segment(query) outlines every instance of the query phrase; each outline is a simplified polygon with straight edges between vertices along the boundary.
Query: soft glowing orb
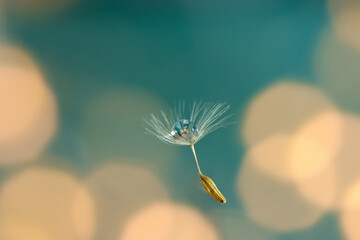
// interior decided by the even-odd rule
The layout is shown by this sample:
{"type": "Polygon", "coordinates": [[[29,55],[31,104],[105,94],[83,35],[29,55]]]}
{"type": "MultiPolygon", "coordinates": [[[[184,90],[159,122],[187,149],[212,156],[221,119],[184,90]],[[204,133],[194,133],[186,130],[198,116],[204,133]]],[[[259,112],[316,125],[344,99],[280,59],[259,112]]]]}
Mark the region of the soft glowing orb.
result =
{"type": "Polygon", "coordinates": [[[299,179],[304,179],[313,177],[328,167],[334,160],[336,155],[342,147],[343,139],[343,121],[342,114],[337,111],[326,111],[315,116],[303,124],[294,135],[290,155],[290,167],[294,178],[299,179]]]}
{"type": "Polygon", "coordinates": [[[357,6],[357,7],[344,10],[333,19],[333,24],[337,35],[340,40],[359,51],[360,53],[360,31],[359,27],[360,21],[360,6],[357,6]]]}
{"type": "Polygon", "coordinates": [[[81,183],[68,174],[60,171],[41,168],[25,170],[24,171],[5,182],[0,194],[0,238],[10,240],[36,239],[57,240],[88,240],[92,238],[94,228],[94,207],[91,197],[81,183]],[[86,221],[82,221],[85,217],[86,221]]]}
{"type": "Polygon", "coordinates": [[[331,164],[320,172],[313,176],[308,178],[296,181],[296,185],[303,198],[305,199],[314,205],[322,209],[327,210],[331,210],[335,209],[336,203],[336,199],[338,187],[338,177],[336,173],[335,164],[331,164]]]}
{"type": "Polygon", "coordinates": [[[119,229],[123,229],[125,223],[130,216],[140,209],[148,205],[158,201],[165,201],[169,198],[167,191],[163,185],[154,174],[145,168],[122,164],[117,164],[113,163],[105,166],[99,169],[86,180],[88,186],[96,200],[97,214],[98,223],[95,238],[105,240],[112,240],[116,239],[119,233],[119,229]]]}
{"type": "Polygon", "coordinates": [[[33,60],[18,48],[7,46],[0,46],[0,86],[0,164],[8,164],[32,160],[41,153],[55,133],[57,126],[57,110],[54,96],[44,81],[43,77],[38,68],[33,60]]]}
{"type": "Polygon", "coordinates": [[[337,154],[334,167],[336,171],[337,177],[337,202],[340,203],[344,195],[345,190],[349,188],[351,184],[359,178],[360,174],[360,150],[359,146],[360,140],[360,115],[355,115],[347,114],[344,118],[344,141],[343,146],[339,153],[337,154]]]}
{"type": "Polygon", "coordinates": [[[360,70],[359,66],[360,62],[360,51],[356,51],[341,41],[331,30],[326,30],[319,40],[314,59],[316,78],[323,89],[336,101],[339,106],[346,110],[356,111],[360,111],[360,95],[358,91],[360,88],[360,82],[358,77],[360,74],[360,70]]]}
{"type": "Polygon", "coordinates": [[[340,219],[340,223],[342,230],[344,234],[348,240],[356,240],[360,239],[360,230],[359,226],[360,218],[360,180],[358,179],[352,183],[347,190],[343,198],[341,206],[340,219]]]}
{"type": "Polygon", "coordinates": [[[321,217],[324,213],[323,209],[311,203],[302,197],[301,193],[297,191],[295,183],[279,181],[261,172],[250,159],[252,155],[247,155],[245,158],[240,170],[237,184],[237,188],[239,196],[242,200],[246,209],[248,216],[253,220],[263,226],[270,229],[281,232],[286,232],[303,229],[314,225],[321,217]]]}
{"type": "Polygon", "coordinates": [[[247,110],[244,121],[241,134],[243,137],[247,146],[251,146],[275,134],[289,134],[296,130],[302,123],[321,111],[333,108],[333,104],[327,97],[325,94],[313,87],[305,84],[283,80],[271,86],[267,89],[259,93],[251,102],[247,110]]]}
{"type": "Polygon", "coordinates": [[[292,137],[289,135],[285,135],[277,134],[266,139],[258,144],[253,146],[249,151],[251,161],[254,161],[254,165],[259,168],[263,172],[280,180],[287,181],[292,179],[292,177],[289,165],[289,155],[292,137]]]}
{"type": "Polygon", "coordinates": [[[126,224],[123,232],[119,235],[118,240],[141,240],[145,239],[150,240],[161,240],[165,239],[180,240],[186,239],[187,240],[217,240],[219,239],[216,231],[211,223],[197,210],[189,206],[170,203],[158,203],[149,206],[135,214],[130,218],[126,224]]]}

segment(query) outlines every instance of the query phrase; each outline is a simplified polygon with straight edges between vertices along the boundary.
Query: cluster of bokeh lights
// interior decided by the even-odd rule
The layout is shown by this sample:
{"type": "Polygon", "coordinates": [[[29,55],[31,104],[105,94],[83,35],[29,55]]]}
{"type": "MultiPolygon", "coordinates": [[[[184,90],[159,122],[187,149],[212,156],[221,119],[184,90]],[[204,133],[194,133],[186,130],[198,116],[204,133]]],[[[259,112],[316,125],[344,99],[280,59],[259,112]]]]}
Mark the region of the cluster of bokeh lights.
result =
{"type": "MultiPolygon", "coordinates": [[[[313,226],[327,211],[343,212],[341,205],[347,188],[356,181],[360,173],[360,165],[358,161],[360,154],[358,146],[360,139],[360,116],[346,112],[338,108],[325,94],[313,87],[284,79],[257,95],[249,106],[241,133],[248,147],[248,152],[240,169],[238,181],[238,192],[244,203],[250,217],[265,227],[281,232],[287,232],[313,226]]],[[[350,224],[351,219],[347,218],[346,224],[350,224]]],[[[347,232],[347,227],[342,228],[347,232]]]]}

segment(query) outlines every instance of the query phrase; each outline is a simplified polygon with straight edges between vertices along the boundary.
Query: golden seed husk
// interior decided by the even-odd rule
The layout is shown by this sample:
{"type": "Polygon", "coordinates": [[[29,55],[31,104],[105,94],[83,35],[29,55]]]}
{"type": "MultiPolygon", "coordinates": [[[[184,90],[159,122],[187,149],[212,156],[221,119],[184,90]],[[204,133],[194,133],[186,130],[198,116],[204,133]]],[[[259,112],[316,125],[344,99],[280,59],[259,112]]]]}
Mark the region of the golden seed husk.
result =
{"type": "Polygon", "coordinates": [[[201,174],[200,176],[202,184],[203,187],[210,196],[218,202],[221,203],[226,203],[226,199],[221,193],[216,186],[214,182],[211,178],[201,174]]]}

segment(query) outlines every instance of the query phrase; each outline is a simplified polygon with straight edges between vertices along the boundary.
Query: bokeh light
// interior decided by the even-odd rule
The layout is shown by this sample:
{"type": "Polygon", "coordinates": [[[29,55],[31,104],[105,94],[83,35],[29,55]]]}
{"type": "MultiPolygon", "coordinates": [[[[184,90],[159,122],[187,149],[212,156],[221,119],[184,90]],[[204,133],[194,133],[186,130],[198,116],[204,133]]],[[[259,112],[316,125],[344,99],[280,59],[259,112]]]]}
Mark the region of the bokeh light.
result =
{"type": "Polygon", "coordinates": [[[330,14],[332,22],[332,26],[337,37],[344,43],[358,51],[360,51],[360,31],[358,27],[360,23],[359,13],[360,11],[360,5],[359,1],[355,0],[341,0],[343,1],[335,0],[328,0],[328,7],[330,14]]]}
{"type": "Polygon", "coordinates": [[[247,155],[245,158],[239,173],[239,176],[237,180],[237,191],[244,204],[249,217],[256,222],[267,228],[281,232],[286,232],[303,229],[311,226],[317,222],[324,213],[323,209],[311,203],[302,197],[301,193],[296,189],[296,185],[292,183],[280,181],[262,173],[255,165],[251,159],[251,155],[247,155]]]}
{"type": "Polygon", "coordinates": [[[283,134],[290,133],[297,129],[302,123],[317,113],[328,109],[332,109],[333,105],[330,99],[320,91],[303,83],[287,81],[284,79],[261,92],[252,100],[246,112],[243,125],[241,129],[241,134],[247,146],[251,146],[268,137],[275,134],[283,134]]]}
{"type": "Polygon", "coordinates": [[[45,92],[44,93],[42,78],[38,75],[34,75],[34,73],[17,67],[0,67],[1,79],[1,94],[0,92],[2,106],[0,107],[2,116],[0,126],[2,126],[0,133],[0,141],[12,140],[20,137],[31,126],[38,116],[42,109],[44,104],[43,100],[45,92]]]}
{"type": "Polygon", "coordinates": [[[340,223],[342,230],[344,234],[348,240],[355,240],[360,239],[360,230],[359,226],[360,218],[360,179],[358,179],[352,183],[347,190],[342,200],[340,216],[340,223]]]}
{"type": "Polygon", "coordinates": [[[360,6],[356,7],[358,8],[350,8],[346,10],[341,12],[333,21],[334,21],[334,26],[336,33],[340,40],[341,40],[351,46],[360,51],[360,31],[358,25],[359,27],[360,21],[360,6]]]}
{"type": "Polygon", "coordinates": [[[2,66],[12,66],[16,67],[16,66],[31,70],[35,70],[39,71],[36,63],[34,59],[24,50],[20,47],[16,45],[12,45],[8,43],[1,43],[0,46],[0,62],[2,66]]]}
{"type": "Polygon", "coordinates": [[[335,165],[332,163],[327,166],[323,170],[312,177],[307,178],[296,181],[296,186],[302,197],[306,199],[306,200],[319,208],[326,210],[332,210],[336,209],[336,202],[338,187],[338,177],[335,165]]]}
{"type": "Polygon", "coordinates": [[[326,30],[320,38],[316,50],[314,60],[316,78],[322,88],[335,100],[338,105],[346,110],[359,111],[360,107],[360,95],[357,93],[360,86],[359,76],[360,72],[359,63],[360,65],[360,52],[354,51],[354,49],[340,41],[337,36],[333,34],[331,30],[326,30]]]}
{"type": "Polygon", "coordinates": [[[327,111],[318,114],[303,124],[294,134],[289,158],[291,175],[296,182],[298,188],[305,198],[320,207],[331,210],[334,206],[338,184],[338,178],[335,169],[335,159],[339,153],[344,143],[344,118],[341,112],[337,111],[327,111]]]}
{"type": "Polygon", "coordinates": [[[255,166],[262,170],[264,173],[274,177],[280,180],[287,181],[292,179],[289,163],[289,154],[290,148],[292,141],[291,135],[280,134],[276,134],[273,136],[269,137],[262,141],[258,144],[253,146],[249,151],[250,156],[249,161],[253,161],[255,166]]]}
{"type": "Polygon", "coordinates": [[[43,168],[33,168],[20,173],[5,182],[0,194],[0,238],[8,240],[21,240],[25,239],[34,240],[44,239],[49,240],[61,240],[65,239],[82,240],[87,240],[92,239],[94,228],[95,211],[93,201],[88,192],[80,182],[67,173],[58,170],[54,170],[43,168]],[[82,221],[85,217],[87,221],[82,221]]]}
{"type": "MultiPolygon", "coordinates": [[[[302,174],[300,178],[291,171],[294,167],[291,163],[294,156],[293,150],[293,143],[296,138],[296,134],[292,135],[276,135],[272,136],[249,149],[247,161],[251,161],[254,167],[258,168],[259,172],[274,179],[293,186],[299,190],[299,197],[303,197],[308,201],[320,208],[324,209],[328,209],[332,208],[335,200],[337,188],[337,177],[334,164],[334,159],[326,159],[327,164],[320,170],[315,173],[312,177],[308,176],[305,178],[302,174]]],[[[298,152],[296,156],[300,159],[304,158],[304,164],[298,164],[298,167],[303,171],[297,170],[297,172],[308,172],[307,168],[313,169],[312,164],[319,166],[318,159],[310,158],[313,160],[308,167],[306,158],[309,154],[311,156],[316,153],[311,145],[315,141],[304,142],[304,146],[310,146],[309,148],[302,148],[303,152],[298,152]]]]}
{"type": "Polygon", "coordinates": [[[341,203],[346,190],[360,175],[360,164],[358,160],[360,157],[360,151],[357,144],[360,142],[360,118],[358,115],[348,114],[343,114],[343,131],[342,136],[343,142],[341,147],[334,158],[330,163],[322,172],[315,176],[306,180],[299,181],[297,182],[300,192],[302,192],[303,196],[315,204],[326,207],[326,206],[334,210],[339,210],[341,207],[341,203]]]}
{"type": "Polygon", "coordinates": [[[90,196],[88,191],[84,188],[79,188],[79,190],[75,193],[74,202],[71,213],[75,228],[76,228],[78,233],[79,239],[92,239],[95,229],[96,217],[96,213],[93,199],[90,196]]]}
{"type": "Polygon", "coordinates": [[[335,17],[343,11],[347,9],[349,9],[353,7],[360,6],[360,5],[359,1],[355,0],[327,0],[327,5],[329,12],[333,18],[334,17],[335,17]]]}
{"type": "Polygon", "coordinates": [[[140,209],[152,203],[159,201],[166,201],[169,197],[166,189],[153,173],[142,167],[137,167],[129,165],[119,164],[112,163],[100,168],[87,179],[87,185],[96,199],[98,225],[97,226],[96,239],[110,240],[117,239],[119,233],[124,227],[125,223],[129,217],[140,209]]]}
{"type": "Polygon", "coordinates": [[[290,154],[290,164],[291,174],[294,178],[302,180],[316,176],[332,164],[336,155],[339,151],[343,142],[343,124],[342,113],[335,111],[326,111],[318,114],[304,123],[295,133],[292,142],[290,154]]]}
{"type": "Polygon", "coordinates": [[[335,165],[336,172],[337,176],[337,203],[340,203],[345,193],[345,191],[360,175],[360,150],[359,146],[360,140],[360,116],[352,114],[346,114],[344,117],[344,141],[343,146],[336,158],[335,165]]]}
{"type": "Polygon", "coordinates": [[[147,207],[142,209],[131,217],[126,224],[124,230],[117,239],[120,240],[141,240],[145,239],[150,240],[161,240],[165,239],[180,240],[186,239],[187,240],[218,240],[219,238],[217,233],[214,227],[199,211],[192,207],[168,202],[169,203],[156,203],[147,207]]]}
{"type": "Polygon", "coordinates": [[[252,147],[248,151],[247,161],[251,162],[257,169],[259,173],[283,182],[286,184],[292,184],[299,192],[299,196],[319,208],[326,210],[334,210],[338,209],[345,190],[360,174],[360,165],[358,161],[360,157],[360,152],[358,146],[360,139],[360,117],[353,114],[342,113],[338,111],[327,111],[321,113],[306,121],[291,135],[274,135],[252,147]]]}
{"type": "Polygon", "coordinates": [[[57,126],[57,110],[54,96],[44,81],[43,77],[34,61],[25,53],[17,48],[9,46],[1,45],[0,50],[1,55],[0,60],[0,114],[2,117],[0,119],[0,164],[7,164],[32,160],[41,153],[55,133],[57,126]]]}
{"type": "MultiPolygon", "coordinates": [[[[319,213],[336,208],[337,197],[339,185],[338,166],[336,166],[337,159],[346,143],[345,134],[345,115],[329,99],[325,94],[309,85],[284,82],[271,87],[253,100],[245,117],[244,128],[244,133],[248,133],[249,138],[260,136],[257,144],[249,144],[247,156],[244,164],[257,170],[247,174],[249,179],[253,173],[253,178],[269,179],[268,184],[272,183],[275,188],[285,196],[292,194],[295,203],[295,194],[298,198],[296,204],[307,207],[316,208],[319,213]],[[277,111],[282,111],[273,116],[270,114],[266,115],[267,108],[277,111]],[[315,102],[307,102],[308,98],[315,102]],[[268,118],[272,124],[267,124],[268,118]],[[255,131],[245,131],[251,128],[255,131]],[[274,135],[267,135],[274,131],[274,135]],[[292,99],[296,95],[298,99],[292,99]],[[284,123],[284,119],[290,121],[284,123]]],[[[260,209],[261,201],[267,201],[266,197],[260,197],[258,205],[253,206],[251,201],[253,192],[243,190],[242,194],[247,207],[260,209]]],[[[294,228],[303,228],[306,222],[310,226],[316,222],[314,216],[306,215],[302,223],[294,226],[294,228]]],[[[274,223],[258,212],[254,215],[261,221],[274,223]]],[[[277,226],[272,226],[283,231],[292,227],[285,225],[291,222],[285,223],[283,230],[280,221],[277,226]]],[[[249,186],[243,186],[243,189],[259,187],[248,182],[249,186]]],[[[247,171],[243,170],[239,174],[240,179],[247,176],[241,176],[247,171]]]]}

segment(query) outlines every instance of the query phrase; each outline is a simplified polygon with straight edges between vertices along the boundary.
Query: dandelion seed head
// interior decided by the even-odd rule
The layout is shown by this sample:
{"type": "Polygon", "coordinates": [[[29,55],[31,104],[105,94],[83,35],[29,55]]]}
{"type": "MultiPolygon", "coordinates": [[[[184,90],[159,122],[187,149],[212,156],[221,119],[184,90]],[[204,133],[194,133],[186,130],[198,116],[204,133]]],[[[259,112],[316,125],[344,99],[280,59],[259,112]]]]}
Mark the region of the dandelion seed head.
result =
{"type": "Polygon", "coordinates": [[[171,111],[167,114],[162,111],[160,117],[152,114],[144,119],[144,124],[148,134],[152,134],[164,142],[179,145],[190,145],[193,152],[197,167],[202,183],[204,189],[210,196],[220,203],[225,203],[226,199],[220,192],[211,178],[208,177],[202,174],[195,151],[194,144],[211,132],[223,126],[224,126],[224,121],[230,117],[230,115],[224,116],[223,115],[229,108],[229,106],[223,103],[218,103],[214,104],[210,103],[197,103],[195,102],[189,112],[186,114],[186,108],[184,103],[179,103],[178,107],[171,111]]]}
{"type": "Polygon", "coordinates": [[[181,103],[171,111],[166,114],[163,110],[159,116],[152,114],[144,119],[144,123],[146,132],[155,136],[164,142],[179,145],[190,145],[194,144],[211,132],[225,125],[223,122],[231,116],[222,116],[229,108],[229,106],[223,103],[218,103],[214,104],[210,103],[197,103],[195,102],[190,109],[186,109],[185,103],[181,103]],[[187,113],[186,110],[190,110],[187,113]]]}

